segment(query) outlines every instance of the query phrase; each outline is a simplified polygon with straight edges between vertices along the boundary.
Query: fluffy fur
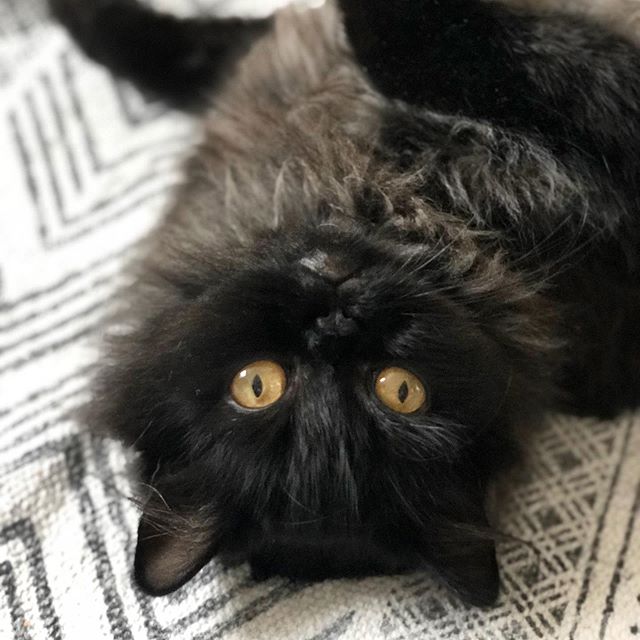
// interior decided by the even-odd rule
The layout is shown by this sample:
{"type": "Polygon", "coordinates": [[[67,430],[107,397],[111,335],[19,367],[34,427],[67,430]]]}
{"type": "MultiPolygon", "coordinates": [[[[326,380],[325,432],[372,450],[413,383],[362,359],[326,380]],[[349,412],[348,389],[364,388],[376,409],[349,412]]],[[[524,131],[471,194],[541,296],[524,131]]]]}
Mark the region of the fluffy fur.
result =
{"type": "Polygon", "coordinates": [[[142,481],[150,488],[140,526],[135,575],[143,587],[156,595],[178,588],[215,554],[249,559],[256,578],[277,574],[306,578],[402,571],[430,567],[472,604],[491,604],[499,586],[493,535],[482,504],[489,482],[514,458],[513,427],[557,406],[607,414],[636,402],[639,392],[627,375],[634,365],[633,317],[640,304],[636,286],[638,175],[640,53],[628,42],[576,17],[539,16],[472,0],[343,2],[313,12],[283,11],[240,61],[247,24],[227,24],[226,50],[191,56],[207,29],[220,36],[221,24],[214,19],[193,22],[158,16],[134,3],[53,0],[53,7],[89,53],[118,71],[174,101],[210,99],[202,114],[205,142],[194,151],[171,209],[144,248],[118,330],[108,344],[91,411],[92,422],[139,451],[142,481]],[[260,412],[241,411],[229,398],[229,382],[243,365],[262,358],[278,360],[287,370],[289,387],[281,402],[260,412]],[[153,24],[180,30],[183,47],[145,36],[145,44],[171,60],[163,77],[129,60],[100,12],[117,5],[124,22],[130,9],[153,34],[153,24]],[[424,380],[430,394],[430,412],[402,416],[384,408],[372,393],[376,372],[396,363],[424,380]],[[191,95],[183,75],[185,52],[197,80],[191,95]],[[236,60],[232,73],[220,61],[236,60]]]}
{"type": "Polygon", "coordinates": [[[511,7],[523,8],[536,13],[547,12],[551,14],[561,12],[587,16],[628,37],[636,41],[640,41],[640,2],[636,0],[502,0],[503,3],[511,7]]]}

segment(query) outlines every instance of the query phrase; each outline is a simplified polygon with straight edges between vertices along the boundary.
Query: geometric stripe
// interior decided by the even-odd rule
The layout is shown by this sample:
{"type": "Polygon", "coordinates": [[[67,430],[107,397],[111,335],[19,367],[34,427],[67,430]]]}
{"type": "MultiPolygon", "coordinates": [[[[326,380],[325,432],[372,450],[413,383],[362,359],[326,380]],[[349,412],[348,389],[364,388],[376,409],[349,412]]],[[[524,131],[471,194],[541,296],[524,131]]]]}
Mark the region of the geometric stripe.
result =
{"type": "MultiPolygon", "coordinates": [[[[83,339],[96,334],[98,328],[103,322],[108,320],[101,316],[97,315],[93,318],[89,318],[89,322],[81,323],[79,327],[72,330],[62,337],[53,339],[48,339],[46,343],[39,347],[30,349],[19,356],[7,362],[0,364],[0,375],[7,374],[15,371],[21,367],[34,364],[35,361],[39,359],[57,352],[83,339]]],[[[98,311],[101,304],[97,303],[85,311],[88,313],[98,311]]],[[[84,319],[85,315],[82,313],[78,315],[71,317],[69,321],[84,319]]]]}
{"type": "Polygon", "coordinates": [[[96,519],[96,510],[89,497],[86,489],[83,489],[79,498],[80,502],[80,509],[84,522],[84,529],[87,545],[93,557],[93,565],[100,585],[107,611],[107,615],[114,638],[125,640],[131,640],[132,636],[129,623],[124,612],[124,607],[121,599],[115,587],[115,580],[112,567],[111,567],[105,545],[95,525],[96,519]]]}
{"type": "Polygon", "coordinates": [[[39,416],[48,409],[55,408],[59,401],[65,397],[61,393],[68,383],[81,380],[82,384],[78,390],[78,385],[74,384],[76,393],[86,387],[86,378],[93,369],[94,365],[87,365],[78,369],[71,374],[57,379],[48,386],[43,386],[20,401],[13,404],[9,407],[0,411],[0,429],[10,431],[39,416]],[[41,406],[40,401],[44,399],[49,403],[41,406]],[[19,419],[15,414],[20,414],[19,419]],[[39,405],[36,409],[33,405],[39,405]],[[26,409],[27,413],[22,412],[26,409]]]}
{"type": "MultiPolygon", "coordinates": [[[[0,532],[0,545],[3,546],[15,540],[20,540],[24,549],[24,556],[29,567],[32,585],[38,605],[40,616],[51,640],[60,640],[62,636],[58,618],[55,611],[51,591],[44,566],[42,550],[31,521],[27,520],[19,520],[4,527],[0,532]]],[[[13,601],[17,608],[13,609],[12,618],[17,621],[20,617],[21,605],[14,593],[13,601]]],[[[13,572],[7,562],[9,579],[11,581],[13,572]]],[[[24,634],[25,627],[23,623],[22,628],[24,634]]],[[[15,637],[21,637],[17,632],[15,637]]]]}
{"type": "Polygon", "coordinates": [[[77,81],[78,68],[86,64],[79,54],[69,52],[68,44],[63,40],[53,58],[56,64],[38,72],[32,87],[19,94],[8,112],[8,122],[16,153],[38,223],[38,232],[45,248],[59,247],[98,229],[105,224],[127,213],[144,201],[155,195],[168,193],[177,179],[175,169],[184,151],[193,139],[187,119],[179,126],[157,128],[157,123],[170,117],[165,110],[133,98],[133,90],[115,83],[100,72],[103,88],[111,89],[106,101],[120,121],[125,133],[159,130],[140,144],[135,144],[135,135],[123,150],[115,148],[96,125],[91,111],[94,95],[83,93],[77,81]],[[107,190],[101,189],[99,198],[91,197],[96,185],[103,183],[111,185],[107,190]],[[114,183],[112,175],[121,176],[114,183]]]}
{"type": "Polygon", "coordinates": [[[627,555],[629,551],[631,539],[637,536],[640,532],[637,531],[634,537],[634,531],[640,525],[640,483],[639,481],[635,494],[633,505],[625,532],[624,541],[615,566],[615,572],[608,592],[599,635],[600,640],[605,638],[608,624],[615,609],[615,605],[616,595],[621,585],[623,571],[628,571],[627,566],[627,555]]]}
{"type": "Polygon", "coordinates": [[[19,595],[17,592],[16,580],[12,566],[8,561],[0,562],[0,589],[6,598],[11,617],[11,622],[15,638],[24,638],[24,640],[30,640],[31,637],[28,631],[28,622],[25,616],[23,607],[19,599],[19,595]]]}
{"type": "MultiPolygon", "coordinates": [[[[131,252],[131,248],[132,244],[128,244],[93,261],[86,262],[81,269],[69,271],[58,281],[43,288],[30,291],[23,296],[12,301],[0,302],[0,311],[6,317],[17,308],[28,304],[30,305],[38,302],[43,298],[47,299],[53,295],[57,294],[59,290],[80,280],[89,273],[102,267],[108,266],[115,271],[119,264],[110,264],[115,261],[122,262],[124,257],[131,252]]],[[[0,328],[3,331],[9,329],[11,325],[3,324],[0,328]]],[[[24,317],[16,321],[16,324],[24,321],[24,317]]]]}
{"type": "Polygon", "coordinates": [[[341,617],[323,631],[308,640],[336,640],[339,638],[343,637],[350,627],[356,612],[352,611],[341,617]]]}
{"type": "MultiPolygon", "coordinates": [[[[576,602],[576,620],[572,628],[569,636],[570,640],[574,640],[575,634],[582,610],[584,604],[591,585],[591,581],[602,542],[602,534],[607,514],[610,508],[616,486],[620,476],[622,464],[618,462],[612,477],[610,488],[607,495],[603,510],[599,518],[595,535],[585,570],[583,582],[578,596],[576,602]]],[[[633,426],[630,421],[627,426],[626,432],[623,443],[623,450],[627,450],[632,431],[633,426]]]]}

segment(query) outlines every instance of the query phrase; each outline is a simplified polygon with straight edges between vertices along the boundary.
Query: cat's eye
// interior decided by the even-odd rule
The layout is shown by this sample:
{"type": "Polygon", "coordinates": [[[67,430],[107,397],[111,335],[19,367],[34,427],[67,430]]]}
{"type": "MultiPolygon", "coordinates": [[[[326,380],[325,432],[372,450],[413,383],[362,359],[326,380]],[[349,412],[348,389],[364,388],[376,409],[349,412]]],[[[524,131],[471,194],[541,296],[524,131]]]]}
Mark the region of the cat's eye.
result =
{"type": "Polygon", "coordinates": [[[231,394],[234,401],[243,408],[250,409],[261,409],[271,406],[283,396],[286,390],[287,380],[284,369],[276,362],[264,360],[255,362],[246,366],[236,374],[231,385],[231,394]]]}
{"type": "Polygon", "coordinates": [[[424,385],[416,375],[400,367],[390,367],[383,370],[378,374],[375,385],[375,392],[380,401],[389,408],[396,412],[403,414],[412,414],[425,407],[427,403],[427,396],[424,385]]]}

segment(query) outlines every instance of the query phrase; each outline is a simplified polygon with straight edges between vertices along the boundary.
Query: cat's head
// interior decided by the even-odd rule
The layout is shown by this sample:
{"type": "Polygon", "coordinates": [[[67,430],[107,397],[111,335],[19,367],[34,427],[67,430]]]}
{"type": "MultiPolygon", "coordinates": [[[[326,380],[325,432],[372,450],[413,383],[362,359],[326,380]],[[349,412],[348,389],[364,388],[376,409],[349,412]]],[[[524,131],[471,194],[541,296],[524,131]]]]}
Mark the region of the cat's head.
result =
{"type": "Polygon", "coordinates": [[[143,479],[153,488],[141,520],[136,563],[138,581],[155,595],[172,591],[193,576],[214,554],[247,556],[257,577],[280,574],[310,578],[392,572],[431,566],[468,601],[486,605],[496,598],[499,582],[493,539],[483,507],[488,480],[512,453],[507,430],[516,404],[544,389],[546,337],[539,298],[504,267],[499,256],[485,257],[472,232],[447,220],[423,229],[418,215],[371,221],[362,216],[335,215],[330,206],[314,223],[260,233],[256,241],[212,258],[203,255],[195,281],[170,271],[160,275],[169,304],[143,320],[137,330],[119,338],[101,380],[100,419],[141,453],[143,479]]]}

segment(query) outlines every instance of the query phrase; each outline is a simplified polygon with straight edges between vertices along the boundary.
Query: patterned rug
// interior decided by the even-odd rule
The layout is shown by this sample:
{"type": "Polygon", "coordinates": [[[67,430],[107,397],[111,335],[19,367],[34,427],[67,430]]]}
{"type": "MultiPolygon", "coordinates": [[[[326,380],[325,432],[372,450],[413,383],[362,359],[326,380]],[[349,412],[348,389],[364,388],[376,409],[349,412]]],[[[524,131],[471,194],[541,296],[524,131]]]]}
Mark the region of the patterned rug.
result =
{"type": "MultiPolygon", "coordinates": [[[[368,639],[561,640],[640,640],[640,417],[629,415],[608,423],[559,416],[549,420],[532,443],[529,459],[511,480],[501,500],[502,528],[530,544],[504,543],[499,550],[504,589],[497,608],[485,611],[467,608],[425,575],[305,584],[274,579],[258,585],[250,581],[246,567],[224,569],[214,561],[187,586],[169,598],[152,599],[139,592],[130,580],[138,513],[126,498],[129,492],[125,455],[118,445],[91,437],[74,419],[74,410],[87,400],[87,378],[96,359],[95,343],[100,317],[119,280],[118,271],[134,245],[157,219],[177,178],[181,152],[196,134],[190,119],[149,103],[82,57],[60,29],[47,22],[41,0],[0,0],[0,638],[28,640],[173,639],[364,640],[368,639]]],[[[195,0],[185,10],[198,9],[195,0]]]]}

